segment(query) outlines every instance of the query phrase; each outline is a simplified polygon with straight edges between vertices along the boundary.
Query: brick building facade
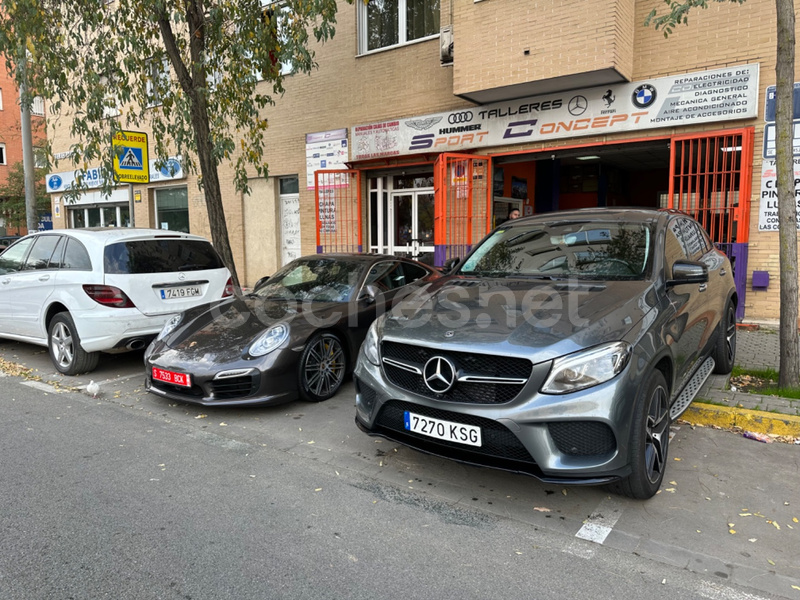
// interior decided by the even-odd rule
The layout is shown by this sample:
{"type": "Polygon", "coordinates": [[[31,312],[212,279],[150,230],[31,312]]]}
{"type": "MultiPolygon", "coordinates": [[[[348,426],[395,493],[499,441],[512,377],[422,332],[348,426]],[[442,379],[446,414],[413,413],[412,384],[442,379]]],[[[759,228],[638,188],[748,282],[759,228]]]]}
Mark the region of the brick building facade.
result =
{"type": "MultiPolygon", "coordinates": [[[[340,3],[335,38],[316,49],[319,67],[312,75],[288,77],[285,94],[265,111],[270,124],[266,139],[270,179],[252,178],[250,196],[234,192],[232,172],[222,168],[223,198],[234,255],[242,282],[250,285],[296,255],[343,248],[408,254],[436,263],[463,252],[516,206],[526,214],[591,206],[677,207],[694,215],[735,259],[741,302],[739,317],[749,321],[778,319],[778,233],[770,227],[769,111],[768,88],[775,84],[775,6],[770,0],[750,0],[743,5],[717,4],[691,14],[689,27],[680,26],[669,38],[643,24],[650,10],[665,6],[656,0],[398,0],[393,15],[387,4],[340,3]]],[[[209,236],[205,204],[195,175],[180,175],[133,187],[136,226],[186,227],[193,233],[209,236]]],[[[58,190],[51,184],[56,227],[95,224],[126,224],[127,187],[110,200],[90,198],[83,207],[61,205],[58,190]]],[[[55,127],[53,152],[68,148],[65,128],[55,127]]]]}

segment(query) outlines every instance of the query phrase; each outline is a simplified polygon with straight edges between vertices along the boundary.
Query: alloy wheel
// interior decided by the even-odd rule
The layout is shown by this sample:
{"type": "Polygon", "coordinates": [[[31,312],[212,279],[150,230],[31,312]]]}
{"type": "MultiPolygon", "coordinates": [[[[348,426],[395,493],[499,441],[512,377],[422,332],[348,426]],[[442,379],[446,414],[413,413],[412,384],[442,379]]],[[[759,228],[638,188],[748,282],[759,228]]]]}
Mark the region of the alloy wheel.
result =
{"type": "Polygon", "coordinates": [[[324,398],[336,391],[343,381],[345,372],[345,358],[344,351],[338,339],[332,336],[324,336],[316,340],[310,348],[303,368],[304,386],[314,396],[324,398]]]}
{"type": "Polygon", "coordinates": [[[63,323],[59,322],[55,326],[52,332],[51,339],[52,354],[58,365],[64,369],[69,368],[73,361],[74,357],[74,352],[73,337],[71,332],[67,326],[63,323]]]}
{"type": "Polygon", "coordinates": [[[665,470],[667,451],[669,440],[669,428],[670,422],[667,393],[665,388],[659,385],[654,389],[650,400],[646,424],[645,449],[645,465],[647,477],[651,483],[657,482],[665,470]]]}

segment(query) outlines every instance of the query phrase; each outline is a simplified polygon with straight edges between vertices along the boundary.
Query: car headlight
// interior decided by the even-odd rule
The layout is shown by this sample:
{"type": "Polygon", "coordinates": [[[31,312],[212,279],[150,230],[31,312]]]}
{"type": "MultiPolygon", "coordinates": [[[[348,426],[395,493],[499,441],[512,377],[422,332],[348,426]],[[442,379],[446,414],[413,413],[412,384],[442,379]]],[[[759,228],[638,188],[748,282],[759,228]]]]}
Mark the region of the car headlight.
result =
{"type": "Polygon", "coordinates": [[[380,365],[377,327],[378,321],[374,321],[370,327],[362,346],[364,354],[368,361],[374,365],[378,366],[380,365]]]}
{"type": "Polygon", "coordinates": [[[157,335],[156,340],[160,340],[163,339],[176,329],[180,323],[183,317],[183,314],[177,314],[172,317],[167,321],[159,334],[157,335]]]}
{"type": "Polygon", "coordinates": [[[624,369],[630,359],[631,351],[631,346],[623,342],[613,342],[554,360],[550,373],[540,390],[544,393],[553,394],[563,394],[573,392],[595,386],[612,379],[624,369]]]}
{"type": "Polygon", "coordinates": [[[289,328],[285,323],[280,323],[268,329],[259,336],[250,346],[248,352],[251,356],[256,357],[264,356],[277,348],[288,338],[289,332],[289,328]]]}

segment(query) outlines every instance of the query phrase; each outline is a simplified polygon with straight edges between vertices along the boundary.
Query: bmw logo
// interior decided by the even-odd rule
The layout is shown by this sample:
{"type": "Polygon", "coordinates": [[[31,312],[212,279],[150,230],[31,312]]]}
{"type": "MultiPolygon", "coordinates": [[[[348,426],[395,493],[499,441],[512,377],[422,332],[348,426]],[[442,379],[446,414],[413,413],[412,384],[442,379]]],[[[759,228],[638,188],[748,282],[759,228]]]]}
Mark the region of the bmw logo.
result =
{"type": "Polygon", "coordinates": [[[60,176],[56,175],[52,175],[48,180],[48,184],[50,188],[56,190],[60,188],[63,182],[60,176]]]}
{"type": "Polygon", "coordinates": [[[633,93],[632,100],[635,105],[640,108],[647,108],[655,102],[657,94],[656,93],[656,89],[651,84],[643,84],[636,88],[633,93]]]}

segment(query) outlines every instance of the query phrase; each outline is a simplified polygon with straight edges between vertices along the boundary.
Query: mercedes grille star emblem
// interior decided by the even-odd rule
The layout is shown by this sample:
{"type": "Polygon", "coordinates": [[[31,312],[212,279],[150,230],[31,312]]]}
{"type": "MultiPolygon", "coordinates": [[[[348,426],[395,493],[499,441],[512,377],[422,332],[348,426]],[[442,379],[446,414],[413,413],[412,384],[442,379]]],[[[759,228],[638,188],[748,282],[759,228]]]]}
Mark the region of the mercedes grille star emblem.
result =
{"type": "Polygon", "coordinates": [[[423,369],[423,375],[426,386],[435,393],[440,394],[444,393],[451,389],[455,382],[456,376],[456,370],[454,365],[449,359],[439,356],[435,356],[428,360],[423,369]]]}

